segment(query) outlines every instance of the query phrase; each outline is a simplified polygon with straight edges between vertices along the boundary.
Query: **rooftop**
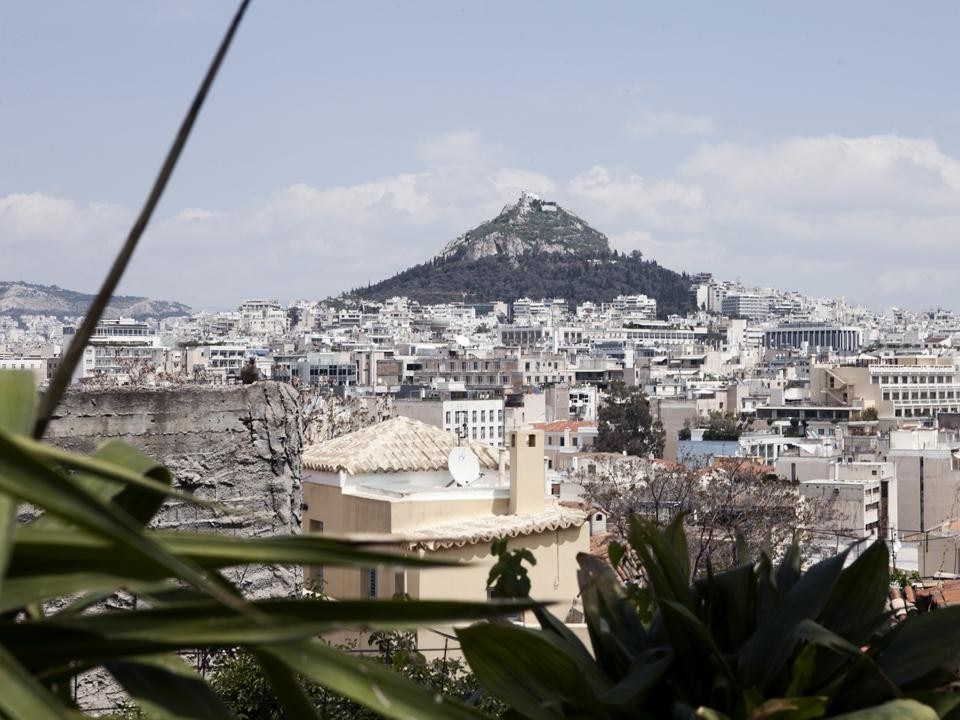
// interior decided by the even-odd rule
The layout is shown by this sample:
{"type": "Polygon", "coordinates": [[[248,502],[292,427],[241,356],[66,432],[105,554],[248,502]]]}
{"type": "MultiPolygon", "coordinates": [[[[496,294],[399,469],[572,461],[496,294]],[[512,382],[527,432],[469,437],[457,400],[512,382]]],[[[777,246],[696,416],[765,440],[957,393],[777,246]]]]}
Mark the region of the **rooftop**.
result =
{"type": "Polygon", "coordinates": [[[526,515],[490,515],[449,523],[425,525],[408,529],[401,535],[409,549],[433,550],[492,542],[505,537],[514,537],[555,531],[572,527],[580,527],[587,519],[588,515],[585,510],[558,505],[537,513],[526,515]]]}
{"type": "MultiPolygon", "coordinates": [[[[448,469],[448,456],[451,450],[458,445],[456,436],[434,426],[405,417],[397,417],[333,439],[307,446],[302,453],[303,468],[326,473],[344,471],[352,475],[398,472],[439,471],[448,469]]],[[[499,450],[487,444],[465,440],[461,443],[469,448],[478,459],[481,469],[498,469],[499,450]]]]}

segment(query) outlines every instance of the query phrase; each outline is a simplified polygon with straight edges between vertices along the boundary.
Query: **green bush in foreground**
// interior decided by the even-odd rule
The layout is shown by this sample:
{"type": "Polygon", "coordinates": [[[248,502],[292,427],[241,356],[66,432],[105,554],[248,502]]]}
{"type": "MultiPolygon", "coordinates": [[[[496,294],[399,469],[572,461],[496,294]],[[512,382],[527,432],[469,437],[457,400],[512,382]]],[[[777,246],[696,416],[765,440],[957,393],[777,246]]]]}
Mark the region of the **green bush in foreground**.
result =
{"type": "MultiPolygon", "coordinates": [[[[916,720],[958,716],[959,695],[950,690],[960,656],[960,606],[915,616],[893,626],[884,610],[889,580],[888,553],[884,542],[873,543],[846,567],[847,551],[801,572],[799,551],[795,543],[776,569],[767,555],[750,564],[741,548],[739,568],[717,574],[710,571],[692,585],[682,516],[663,529],[639,518],[632,518],[629,542],[645,570],[655,609],[652,621],[644,624],[634,603],[608,563],[589,555],[580,555],[579,583],[594,656],[569,629],[541,610],[535,610],[542,629],[527,629],[499,622],[478,624],[458,632],[466,658],[482,685],[522,717],[541,720],[568,718],[673,718],[806,720],[813,718],[898,718],[916,720]]],[[[614,545],[610,557],[617,562],[627,550],[614,545]]]]}

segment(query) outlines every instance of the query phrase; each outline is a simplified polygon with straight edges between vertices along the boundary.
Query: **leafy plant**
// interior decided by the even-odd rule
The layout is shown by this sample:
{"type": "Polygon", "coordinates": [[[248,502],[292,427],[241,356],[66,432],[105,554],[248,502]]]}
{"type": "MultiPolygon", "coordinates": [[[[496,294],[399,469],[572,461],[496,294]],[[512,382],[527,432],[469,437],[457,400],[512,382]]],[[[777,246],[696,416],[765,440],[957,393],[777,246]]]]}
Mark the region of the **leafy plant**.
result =
{"type": "MultiPolygon", "coordinates": [[[[874,542],[846,567],[847,551],[801,572],[799,548],[794,543],[777,568],[766,554],[751,564],[741,544],[739,568],[716,574],[709,565],[705,576],[690,584],[691,570],[681,516],[662,529],[646,519],[633,518],[629,540],[630,548],[641,560],[656,607],[651,622],[643,622],[610,564],[590,555],[579,555],[579,582],[593,656],[575,635],[542,610],[537,612],[542,629],[536,630],[496,623],[480,624],[458,631],[465,656],[483,686],[523,717],[547,720],[563,718],[737,718],[795,720],[826,717],[863,718],[871,717],[924,718],[948,717],[958,707],[960,696],[945,689],[960,656],[960,606],[913,617],[892,626],[883,610],[889,579],[887,546],[874,542]]],[[[626,548],[612,548],[611,556],[624,557],[626,548]]]]}
{"type": "Polygon", "coordinates": [[[434,693],[390,671],[383,664],[350,656],[315,639],[319,633],[348,626],[395,628],[514,612],[525,606],[510,602],[488,603],[300,600],[292,599],[245,600],[219,570],[252,563],[362,567],[383,566],[408,567],[436,564],[373,549],[363,543],[312,535],[257,538],[151,530],[146,527],[165,499],[196,500],[171,488],[170,472],[131,446],[112,439],[89,457],[72,454],[26,437],[35,420],[35,392],[31,372],[0,372],[0,498],[7,511],[0,538],[0,717],[36,719],[68,717],[73,707],[69,689],[74,678],[87,670],[104,667],[150,717],[224,718],[233,716],[209,686],[179,658],[179,652],[239,649],[253,656],[288,717],[315,717],[317,712],[297,683],[300,675],[387,717],[482,718],[474,708],[434,693]],[[97,611],[96,604],[122,590],[138,599],[131,609],[97,611]],[[14,520],[17,503],[29,503],[44,512],[35,521],[20,526],[14,520]]]}
{"type": "MultiPolygon", "coordinates": [[[[372,659],[430,691],[473,703],[490,717],[498,717],[506,710],[503,705],[480,690],[475,678],[461,658],[439,657],[429,660],[417,651],[415,634],[397,631],[383,631],[372,634],[368,644],[377,649],[372,659]]],[[[253,655],[242,653],[230,653],[219,659],[210,683],[217,693],[237,716],[246,720],[281,720],[288,716],[253,655]]],[[[380,717],[376,713],[313,682],[301,678],[301,685],[312,703],[326,720],[358,720],[380,717]]],[[[348,652],[358,652],[357,648],[344,648],[348,652]]]]}

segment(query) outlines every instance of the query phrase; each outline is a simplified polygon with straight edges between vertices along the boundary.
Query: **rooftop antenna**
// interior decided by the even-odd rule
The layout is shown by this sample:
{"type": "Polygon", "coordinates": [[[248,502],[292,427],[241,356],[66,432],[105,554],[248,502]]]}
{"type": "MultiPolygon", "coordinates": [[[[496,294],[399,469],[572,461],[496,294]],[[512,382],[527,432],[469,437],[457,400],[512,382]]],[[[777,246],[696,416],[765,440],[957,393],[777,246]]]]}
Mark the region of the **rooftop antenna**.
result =
{"type": "Polygon", "coordinates": [[[468,446],[458,446],[452,448],[448,456],[448,465],[449,471],[453,479],[457,486],[464,487],[468,486],[474,482],[480,475],[480,467],[478,459],[468,446]]]}

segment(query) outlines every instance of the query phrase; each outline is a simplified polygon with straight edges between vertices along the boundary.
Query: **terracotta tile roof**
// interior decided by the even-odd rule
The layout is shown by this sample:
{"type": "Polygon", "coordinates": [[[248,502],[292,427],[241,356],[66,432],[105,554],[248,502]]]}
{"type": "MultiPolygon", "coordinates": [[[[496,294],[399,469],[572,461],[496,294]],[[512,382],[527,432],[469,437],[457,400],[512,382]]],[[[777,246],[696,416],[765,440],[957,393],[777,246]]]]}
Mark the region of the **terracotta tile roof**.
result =
{"type": "MultiPolygon", "coordinates": [[[[610,563],[609,552],[609,545],[611,541],[615,539],[611,533],[602,533],[590,536],[590,554],[598,557],[610,563]]],[[[613,569],[620,581],[625,583],[635,580],[631,575],[630,571],[621,564],[613,569]]]]}
{"type": "Polygon", "coordinates": [[[580,526],[586,522],[588,515],[586,511],[560,506],[556,506],[537,513],[526,515],[488,515],[450,523],[425,525],[407,529],[399,536],[408,549],[414,550],[419,549],[432,550],[469,545],[489,543],[502,538],[532,535],[580,526]]]}
{"type": "MultiPolygon", "coordinates": [[[[303,450],[302,459],[304,469],[329,472],[345,471],[353,475],[392,472],[436,471],[447,469],[449,451],[458,444],[456,436],[441,429],[406,417],[397,417],[334,439],[309,445],[303,450]]],[[[481,469],[498,469],[499,451],[496,447],[473,441],[463,442],[477,456],[481,469]]]]}

